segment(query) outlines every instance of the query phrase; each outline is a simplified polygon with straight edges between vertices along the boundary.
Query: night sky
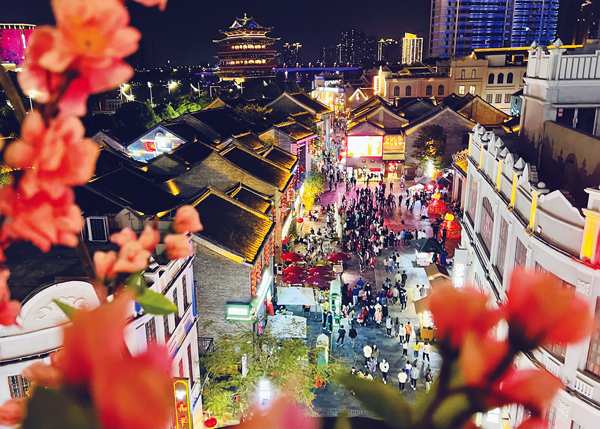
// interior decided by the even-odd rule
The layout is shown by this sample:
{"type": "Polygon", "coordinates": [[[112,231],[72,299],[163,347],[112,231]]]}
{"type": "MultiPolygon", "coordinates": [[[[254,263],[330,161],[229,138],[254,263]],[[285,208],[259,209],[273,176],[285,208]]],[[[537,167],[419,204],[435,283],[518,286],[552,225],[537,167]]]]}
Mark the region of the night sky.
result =
{"type": "MultiPolygon", "coordinates": [[[[156,66],[161,65],[170,60],[172,64],[196,65],[200,62],[209,62],[214,65],[217,46],[212,41],[223,37],[218,30],[228,28],[236,17],[243,17],[244,11],[261,25],[275,28],[268,36],[281,38],[281,44],[298,42],[303,45],[302,57],[305,63],[318,60],[321,46],[340,43],[340,31],[347,29],[364,30],[367,36],[400,39],[405,32],[413,32],[427,37],[430,8],[430,0],[399,0],[379,2],[329,0],[320,1],[230,0],[170,0],[166,10],[161,13],[157,8],[149,9],[128,0],[127,4],[132,16],[132,25],[138,28],[146,36],[151,36],[156,66]]],[[[25,23],[38,25],[52,23],[50,0],[0,0],[1,23],[25,23]]]]}

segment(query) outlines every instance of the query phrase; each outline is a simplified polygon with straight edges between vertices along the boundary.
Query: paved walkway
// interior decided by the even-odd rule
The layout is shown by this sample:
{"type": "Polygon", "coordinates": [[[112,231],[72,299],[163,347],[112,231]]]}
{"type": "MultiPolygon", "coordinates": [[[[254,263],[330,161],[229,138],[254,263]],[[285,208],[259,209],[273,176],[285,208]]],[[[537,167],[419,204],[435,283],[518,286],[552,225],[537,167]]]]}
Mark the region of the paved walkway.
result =
{"type": "MultiPolygon", "coordinates": [[[[387,273],[382,260],[397,251],[401,256],[400,272],[405,271],[408,276],[406,286],[410,302],[405,310],[401,311],[399,306],[389,306],[390,317],[399,319],[405,326],[409,321],[413,327],[419,326],[419,320],[414,307],[414,299],[419,297],[417,285],[429,285],[424,269],[415,265],[415,250],[410,246],[402,246],[398,248],[384,250],[378,259],[376,267],[359,273],[358,257],[353,257],[351,261],[344,265],[343,281],[353,287],[360,278],[372,284],[374,291],[379,290],[387,277],[391,279],[399,272],[387,273]]],[[[374,323],[365,327],[357,326],[358,335],[354,348],[348,335],[343,345],[336,344],[338,327],[334,327],[332,358],[342,360],[349,370],[353,365],[357,370],[365,370],[362,350],[365,344],[376,344],[380,350],[379,362],[383,357],[390,362],[390,370],[388,374],[388,384],[398,387],[397,375],[406,362],[406,357],[402,357],[402,346],[398,338],[387,337],[384,323],[378,329],[374,323]]],[[[337,416],[342,409],[348,410],[353,415],[366,415],[367,411],[363,409],[360,403],[344,388],[335,384],[330,384],[318,390],[313,404],[317,412],[322,416],[337,416]]],[[[406,210],[405,204],[400,208],[396,207],[391,213],[384,216],[385,224],[396,232],[406,229],[425,230],[431,236],[431,222],[418,202],[412,211],[406,210]]],[[[408,385],[403,394],[408,401],[414,405],[417,395],[425,391],[424,375],[426,367],[430,364],[435,378],[442,362],[433,345],[430,363],[417,361],[422,373],[415,392],[408,385]]],[[[345,192],[345,185],[339,184],[337,189],[322,195],[319,205],[333,204],[339,201],[340,195],[345,192]]],[[[309,319],[308,324],[311,330],[309,342],[314,342],[317,336],[323,332],[320,315],[309,319]]],[[[306,233],[312,228],[324,228],[326,219],[322,216],[319,222],[311,222],[303,215],[304,221],[302,232],[306,233]]],[[[399,194],[406,196],[406,189],[399,189],[399,180],[394,180],[394,194],[397,200],[399,194]]],[[[409,360],[414,362],[413,347],[416,338],[413,332],[409,346],[409,360]]],[[[448,257],[451,258],[457,243],[447,242],[448,257]]],[[[348,199],[357,196],[354,189],[345,195],[348,199]]],[[[376,383],[382,383],[381,374],[378,368],[376,383]]],[[[356,187],[365,187],[360,182],[356,187]]],[[[387,180],[388,188],[391,180],[387,180]]],[[[375,189],[373,183],[370,188],[375,189]]]]}

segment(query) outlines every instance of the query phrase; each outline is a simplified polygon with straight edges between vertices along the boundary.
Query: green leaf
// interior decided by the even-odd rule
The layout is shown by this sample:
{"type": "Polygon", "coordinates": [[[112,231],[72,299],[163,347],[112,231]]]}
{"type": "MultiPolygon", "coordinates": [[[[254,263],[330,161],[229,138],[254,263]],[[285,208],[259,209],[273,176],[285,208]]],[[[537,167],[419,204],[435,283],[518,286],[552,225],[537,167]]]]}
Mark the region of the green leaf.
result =
{"type": "Polygon", "coordinates": [[[348,413],[344,410],[342,410],[339,416],[336,420],[333,429],[352,429],[352,426],[348,416],[348,413]]]}
{"type": "Polygon", "coordinates": [[[23,429],[99,429],[101,426],[89,396],[85,394],[76,394],[63,388],[59,389],[51,389],[43,387],[37,387],[28,402],[27,416],[23,424],[23,429]]]}
{"type": "Polygon", "coordinates": [[[63,312],[68,318],[72,321],[74,317],[77,312],[77,310],[73,307],[56,299],[53,299],[53,301],[63,312]]]}
{"type": "Polygon", "coordinates": [[[136,300],[142,307],[147,314],[158,315],[168,315],[176,312],[178,309],[176,305],[163,295],[155,292],[147,288],[144,293],[136,298],[136,300]]]}
{"type": "Polygon", "coordinates": [[[148,289],[145,280],[143,276],[143,270],[138,272],[134,273],[127,278],[126,282],[126,287],[134,293],[136,297],[143,295],[148,289]]]}
{"type": "Polygon", "coordinates": [[[433,412],[432,421],[436,428],[444,429],[450,427],[456,417],[469,409],[471,404],[466,394],[454,394],[442,402],[438,408],[433,412]]]}
{"type": "Polygon", "coordinates": [[[386,424],[393,428],[403,429],[412,427],[412,408],[401,395],[398,390],[390,385],[382,384],[378,382],[359,378],[351,375],[347,374],[339,377],[338,381],[348,389],[354,393],[357,399],[369,410],[385,420],[386,424]]]}

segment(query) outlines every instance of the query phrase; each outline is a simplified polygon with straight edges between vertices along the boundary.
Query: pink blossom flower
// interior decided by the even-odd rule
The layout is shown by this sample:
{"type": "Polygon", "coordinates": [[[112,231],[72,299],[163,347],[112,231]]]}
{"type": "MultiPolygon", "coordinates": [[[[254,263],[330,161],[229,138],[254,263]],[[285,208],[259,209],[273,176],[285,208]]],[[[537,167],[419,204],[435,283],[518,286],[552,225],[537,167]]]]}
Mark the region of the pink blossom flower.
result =
{"type": "Polygon", "coordinates": [[[160,241],[160,232],[152,227],[147,225],[142,232],[139,237],[138,241],[142,248],[152,253],[160,241]]]}
{"type": "Polygon", "coordinates": [[[78,234],[83,227],[84,222],[80,210],[74,203],[74,192],[68,187],[58,199],[52,199],[45,193],[41,192],[36,194],[31,198],[26,198],[14,190],[13,186],[6,186],[0,189],[0,212],[9,219],[2,226],[0,233],[0,242],[6,246],[8,243],[23,240],[29,241],[45,252],[49,251],[52,244],[59,244],[75,248],[78,242],[78,234]]]}
{"type": "Polygon", "coordinates": [[[104,252],[100,251],[96,251],[94,254],[93,259],[96,275],[99,280],[103,281],[108,278],[109,279],[114,277],[116,273],[114,269],[114,266],[118,258],[117,253],[114,251],[104,252]]]}
{"type": "Polygon", "coordinates": [[[66,187],[70,187],[85,184],[93,174],[99,151],[97,144],[91,140],[84,138],[85,128],[79,119],[74,117],[59,117],[50,121],[50,126],[46,127],[39,110],[32,110],[23,122],[21,138],[12,143],[6,148],[4,158],[7,165],[19,169],[24,169],[23,175],[19,182],[19,188],[27,199],[44,190],[52,199],[58,199],[64,194],[66,187]]]}
{"type": "Polygon", "coordinates": [[[509,349],[507,341],[499,341],[489,338],[489,336],[482,338],[472,332],[468,332],[465,336],[463,343],[460,350],[460,364],[461,372],[468,386],[485,386],[489,384],[488,376],[494,371],[507,354],[509,349]]]}
{"type": "Polygon", "coordinates": [[[593,327],[593,319],[587,301],[579,295],[568,290],[553,276],[524,269],[517,268],[511,273],[509,288],[507,293],[506,318],[510,329],[509,338],[523,350],[535,348],[543,343],[563,343],[576,342],[585,338],[590,334],[593,327]]]}
{"type": "Polygon", "coordinates": [[[20,398],[10,399],[3,404],[0,408],[0,426],[13,426],[19,424],[24,420],[26,416],[27,406],[27,397],[22,397],[20,398]]]}
{"type": "Polygon", "coordinates": [[[22,376],[28,380],[38,385],[58,388],[64,383],[64,372],[55,366],[47,365],[42,362],[35,362],[35,363],[26,368],[22,372],[22,376]]]}
{"type": "Polygon", "coordinates": [[[127,242],[119,251],[117,260],[113,267],[114,272],[129,273],[134,273],[145,269],[148,265],[148,260],[152,254],[147,250],[145,250],[139,242],[127,242]]]}
{"type": "Polygon", "coordinates": [[[192,253],[191,245],[189,239],[186,235],[180,234],[168,234],[165,238],[164,242],[166,247],[167,255],[170,260],[189,257],[192,253]]]}
{"type": "Polygon", "coordinates": [[[149,7],[158,6],[161,11],[164,11],[166,7],[168,0],[134,0],[137,2],[145,6],[149,7]]]}
{"type": "Polygon", "coordinates": [[[174,231],[179,234],[192,233],[200,231],[203,229],[197,210],[193,207],[188,205],[186,205],[179,208],[176,213],[173,225],[174,231]]]}
{"type": "Polygon", "coordinates": [[[136,241],[138,238],[137,234],[133,230],[133,229],[129,227],[125,227],[120,231],[110,235],[110,241],[116,244],[120,247],[122,247],[129,242],[136,241]]]}
{"type": "Polygon", "coordinates": [[[456,288],[448,286],[439,288],[429,296],[429,308],[433,315],[439,337],[455,349],[459,348],[468,332],[473,332],[481,337],[485,337],[489,330],[501,320],[503,313],[499,310],[491,310],[486,307],[488,299],[483,293],[471,287],[456,288]],[[458,313],[462,317],[455,317],[458,313]]]}
{"type": "Polygon", "coordinates": [[[10,273],[8,269],[0,270],[0,325],[9,326],[16,324],[16,319],[19,315],[21,311],[21,303],[15,300],[10,300],[10,291],[7,283],[10,273]]]}

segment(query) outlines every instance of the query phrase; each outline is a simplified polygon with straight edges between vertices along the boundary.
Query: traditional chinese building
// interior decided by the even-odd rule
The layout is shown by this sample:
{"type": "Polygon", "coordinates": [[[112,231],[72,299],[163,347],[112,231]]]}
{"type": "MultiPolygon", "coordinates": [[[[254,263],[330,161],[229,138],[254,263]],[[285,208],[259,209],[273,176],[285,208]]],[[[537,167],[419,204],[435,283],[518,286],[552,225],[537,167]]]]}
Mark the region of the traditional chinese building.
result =
{"type": "Polygon", "coordinates": [[[243,18],[236,18],[230,28],[219,31],[227,37],[221,40],[215,40],[219,45],[218,57],[219,65],[216,73],[221,79],[241,81],[250,78],[256,78],[275,77],[274,69],[277,65],[275,59],[277,52],[273,45],[280,39],[267,37],[266,34],[272,31],[272,27],[264,27],[256,23],[253,18],[248,18],[245,13],[243,18]]]}

